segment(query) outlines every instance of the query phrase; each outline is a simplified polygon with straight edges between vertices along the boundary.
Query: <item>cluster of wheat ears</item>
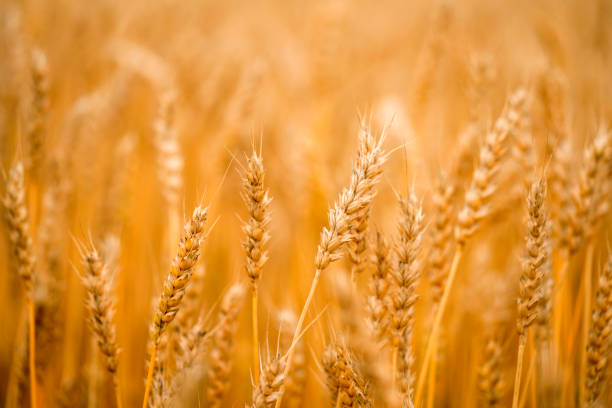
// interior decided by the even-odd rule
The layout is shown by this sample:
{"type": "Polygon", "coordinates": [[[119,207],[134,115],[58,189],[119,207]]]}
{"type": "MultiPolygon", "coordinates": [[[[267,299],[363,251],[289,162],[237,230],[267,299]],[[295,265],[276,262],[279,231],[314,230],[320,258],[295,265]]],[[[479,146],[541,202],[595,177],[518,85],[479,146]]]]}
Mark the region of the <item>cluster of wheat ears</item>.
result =
{"type": "Polygon", "coordinates": [[[0,241],[0,392],[7,406],[281,407],[542,407],[583,408],[612,406],[612,392],[608,391],[612,342],[612,251],[609,244],[612,194],[612,5],[602,0],[584,9],[577,1],[505,4],[474,1],[415,6],[389,0],[381,9],[363,1],[355,5],[339,0],[304,7],[272,1],[260,5],[147,2],[85,6],[66,1],[66,14],[59,15],[42,2],[0,5],[0,135],[2,227],[0,241]]]}

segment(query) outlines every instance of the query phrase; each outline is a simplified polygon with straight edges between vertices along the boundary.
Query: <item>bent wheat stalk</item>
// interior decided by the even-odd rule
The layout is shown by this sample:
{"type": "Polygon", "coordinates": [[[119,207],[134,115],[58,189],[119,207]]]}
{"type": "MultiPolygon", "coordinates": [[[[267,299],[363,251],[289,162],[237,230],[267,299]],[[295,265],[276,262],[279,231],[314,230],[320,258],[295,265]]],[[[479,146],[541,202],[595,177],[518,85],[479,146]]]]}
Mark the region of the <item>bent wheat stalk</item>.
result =
{"type": "Polygon", "coordinates": [[[416,406],[420,406],[429,364],[433,356],[434,347],[438,340],[441,322],[450,296],[450,292],[454,282],[467,240],[478,230],[480,223],[489,213],[487,205],[497,188],[493,180],[503,156],[505,148],[505,142],[510,132],[516,125],[520,118],[521,106],[525,103],[526,94],[523,89],[519,89],[510,96],[506,108],[496,122],[494,128],[488,133],[480,152],[479,165],[474,172],[470,186],[465,195],[465,204],[458,216],[455,234],[457,243],[450,270],[435,316],[418,379],[414,401],[416,406]]]}
{"type": "Polygon", "coordinates": [[[178,252],[172,263],[171,269],[164,283],[152,325],[152,349],[149,364],[142,407],[146,408],[150,391],[152,377],[156,359],[157,350],[161,337],[168,326],[172,322],[178,311],[193,269],[200,255],[200,247],[204,237],[204,226],[207,216],[207,209],[198,206],[194,211],[190,220],[185,224],[183,236],[179,245],[178,252]]]}
{"type": "MultiPolygon", "coordinates": [[[[546,189],[543,181],[539,180],[531,185],[527,203],[529,216],[528,226],[526,258],[524,262],[520,279],[520,292],[518,300],[518,313],[517,326],[519,337],[517,364],[513,396],[513,408],[517,408],[524,354],[528,329],[537,317],[542,299],[542,283],[545,269],[549,261],[548,216],[544,209],[544,200],[546,189]]],[[[532,354],[531,358],[535,358],[532,354]]]]}
{"type": "MultiPolygon", "coordinates": [[[[359,136],[359,146],[357,159],[353,166],[353,170],[349,187],[343,190],[338,201],[329,211],[329,225],[322,230],[321,239],[315,260],[315,274],[309,292],[297,323],[287,358],[284,375],[286,377],[291,367],[296,344],[299,339],[304,321],[320,279],[321,273],[333,262],[341,258],[343,250],[352,239],[351,228],[355,225],[354,220],[361,218],[363,213],[368,211],[371,203],[376,194],[376,185],[382,175],[382,166],[388,157],[382,149],[382,144],[385,138],[385,132],[377,140],[372,136],[369,129],[363,123],[359,136]]],[[[285,385],[280,390],[280,395],[276,402],[275,407],[280,408],[285,385]]]]}

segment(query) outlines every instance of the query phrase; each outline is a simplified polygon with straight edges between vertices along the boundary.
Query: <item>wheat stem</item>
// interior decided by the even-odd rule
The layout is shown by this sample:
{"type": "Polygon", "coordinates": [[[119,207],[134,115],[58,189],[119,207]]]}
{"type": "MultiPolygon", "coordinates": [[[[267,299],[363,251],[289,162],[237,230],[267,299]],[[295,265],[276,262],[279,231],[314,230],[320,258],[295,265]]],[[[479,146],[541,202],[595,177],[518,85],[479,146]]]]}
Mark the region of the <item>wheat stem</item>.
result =
{"type": "Polygon", "coordinates": [[[513,398],[512,408],[518,408],[518,403],[521,375],[522,368],[523,364],[524,353],[525,347],[525,335],[521,335],[519,339],[518,353],[517,360],[517,365],[514,385],[513,398]]]}
{"type": "Polygon", "coordinates": [[[587,364],[587,348],[590,324],[591,312],[592,277],[592,268],[594,248],[593,242],[588,242],[586,257],[584,265],[583,275],[585,291],[583,307],[582,345],[580,359],[579,384],[579,407],[583,407],[585,399],[586,370],[587,364]]]}
{"type": "MultiPolygon", "coordinates": [[[[303,324],[311,302],[319,282],[321,271],[317,269],[314,276],[309,292],[297,323],[291,344],[288,352],[286,366],[283,375],[286,378],[289,372],[295,351],[297,342],[299,341],[303,324]]],[[[280,408],[283,394],[281,393],[275,404],[275,408],[280,408]]]]}
{"type": "Polygon", "coordinates": [[[145,386],[144,398],[143,399],[142,408],[147,408],[148,400],[150,392],[151,386],[151,382],[154,370],[155,363],[156,359],[157,349],[157,343],[154,342],[152,346],[151,356],[150,357],[147,378],[145,386]]]}
{"type": "Polygon", "coordinates": [[[35,367],[35,311],[33,299],[29,298],[28,300],[29,322],[29,363],[30,385],[30,389],[31,407],[36,408],[37,404],[37,389],[35,367]]]}
{"type": "Polygon", "coordinates": [[[253,339],[252,343],[253,351],[252,355],[253,361],[253,378],[255,388],[259,383],[259,355],[258,332],[258,310],[257,289],[257,285],[253,283],[252,290],[252,321],[253,339]]]}
{"type": "Polygon", "coordinates": [[[428,341],[425,354],[419,375],[414,402],[416,407],[420,406],[423,391],[427,372],[428,364],[432,357],[433,353],[434,345],[437,341],[439,334],[442,318],[450,296],[450,292],[457,273],[459,263],[463,253],[463,245],[458,245],[455,251],[451,267],[444,290],[438,309],[437,309],[433,324],[431,333],[428,341]]]}

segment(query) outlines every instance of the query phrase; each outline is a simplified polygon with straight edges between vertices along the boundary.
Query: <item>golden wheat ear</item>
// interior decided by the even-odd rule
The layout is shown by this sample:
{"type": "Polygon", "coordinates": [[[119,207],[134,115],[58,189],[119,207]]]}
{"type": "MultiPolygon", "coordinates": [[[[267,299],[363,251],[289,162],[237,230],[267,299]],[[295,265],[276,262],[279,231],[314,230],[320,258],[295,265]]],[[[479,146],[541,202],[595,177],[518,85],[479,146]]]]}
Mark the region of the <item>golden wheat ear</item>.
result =
{"type": "Polygon", "coordinates": [[[24,170],[22,163],[18,161],[10,170],[6,182],[6,191],[3,201],[9,234],[9,239],[13,255],[15,259],[15,266],[24,286],[28,307],[28,328],[29,346],[28,350],[29,358],[30,390],[31,403],[34,408],[37,404],[37,391],[35,361],[35,307],[33,293],[35,266],[35,258],[29,224],[27,206],[25,201],[24,170]]]}
{"type": "Polygon", "coordinates": [[[157,353],[161,338],[169,325],[174,319],[179,310],[194,267],[200,255],[200,248],[205,235],[204,228],[207,217],[207,209],[199,206],[194,209],[192,216],[185,225],[183,235],[179,244],[177,254],[172,262],[170,271],[162,286],[162,291],[154,314],[151,331],[152,348],[150,357],[142,407],[147,407],[153,374],[155,369],[157,353]]]}
{"type": "Polygon", "coordinates": [[[115,387],[117,407],[122,407],[121,390],[118,373],[118,360],[119,352],[116,339],[116,328],[114,322],[115,297],[112,291],[112,285],[111,272],[102,261],[96,249],[92,246],[84,250],[82,255],[83,271],[80,277],[87,291],[87,300],[86,304],[89,318],[89,323],[99,349],[104,357],[104,365],[107,371],[111,374],[115,387]]]}

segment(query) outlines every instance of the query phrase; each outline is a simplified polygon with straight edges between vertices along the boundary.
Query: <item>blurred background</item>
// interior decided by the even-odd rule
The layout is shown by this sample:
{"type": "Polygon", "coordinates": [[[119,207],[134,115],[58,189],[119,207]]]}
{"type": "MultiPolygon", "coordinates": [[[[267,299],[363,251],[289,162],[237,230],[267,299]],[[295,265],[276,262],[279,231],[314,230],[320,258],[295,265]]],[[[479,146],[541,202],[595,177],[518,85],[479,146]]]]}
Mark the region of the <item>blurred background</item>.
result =
{"type": "MultiPolygon", "coordinates": [[[[299,314],[314,272],[314,257],[328,208],[349,180],[361,121],[366,122],[377,136],[386,127],[385,149],[392,151],[374,205],[370,227],[394,236],[398,212],[394,191],[406,192],[412,187],[425,206],[426,224],[431,224],[432,195],[442,171],[457,179],[453,209],[458,212],[485,132],[501,112],[509,92],[522,85],[529,93],[532,137],[539,172],[544,170],[559,137],[572,140],[572,166],[581,164],[583,148],[602,124],[611,124],[612,5],[611,1],[533,0],[397,1],[393,0],[239,1],[13,1],[0,3],[0,158],[4,172],[19,159],[26,163],[26,177],[37,180],[37,194],[28,200],[38,268],[48,270],[55,282],[56,313],[50,320],[54,335],[39,353],[46,358],[39,375],[48,406],[55,405],[57,395],[69,395],[71,406],[110,406],[114,400],[103,371],[92,387],[96,351],[86,324],[84,290],[76,272],[82,267],[76,242],[117,237],[116,312],[121,378],[126,406],[139,405],[144,388],[146,348],[153,307],[173,253],[168,242],[179,242],[167,219],[173,207],[183,220],[200,203],[210,206],[209,226],[216,222],[204,244],[201,262],[204,266],[202,312],[214,315],[223,292],[235,281],[245,282],[242,221],[247,215],[240,193],[246,154],[261,150],[266,171],[265,182],[272,195],[269,255],[260,283],[260,341],[276,348],[279,312],[285,308],[299,314]],[[37,100],[43,112],[40,158],[33,160],[31,142],[23,138],[37,100]],[[172,130],[171,142],[158,139],[166,126],[172,130]],[[36,96],[36,89],[47,88],[45,99],[36,96]],[[91,391],[97,396],[96,403],[86,403],[91,391]]],[[[524,233],[524,186],[515,180],[522,174],[520,157],[510,150],[500,182],[504,184],[490,220],[468,248],[464,271],[451,301],[443,344],[445,374],[438,387],[438,406],[470,406],[478,397],[476,366],[481,358],[490,318],[513,321],[524,233]]],[[[307,379],[303,406],[329,405],[324,376],[317,361],[324,345],[338,328],[333,279],[348,268],[343,260],[327,271],[308,320],[324,311],[307,333],[307,379]]],[[[6,396],[12,364],[17,353],[24,300],[22,285],[14,269],[4,222],[0,242],[0,396],[6,396]]],[[[225,406],[240,406],[251,399],[250,303],[245,302],[238,325],[231,384],[225,406]]],[[[423,282],[417,314],[417,351],[421,354],[430,314],[427,280],[423,282]]],[[[512,362],[516,348],[514,322],[505,331],[512,339],[503,354],[512,362]]],[[[602,242],[594,264],[602,265],[606,245],[602,242]]],[[[366,291],[368,276],[361,276],[359,285],[366,291]]],[[[509,384],[514,372],[508,363],[509,384]]]]}

